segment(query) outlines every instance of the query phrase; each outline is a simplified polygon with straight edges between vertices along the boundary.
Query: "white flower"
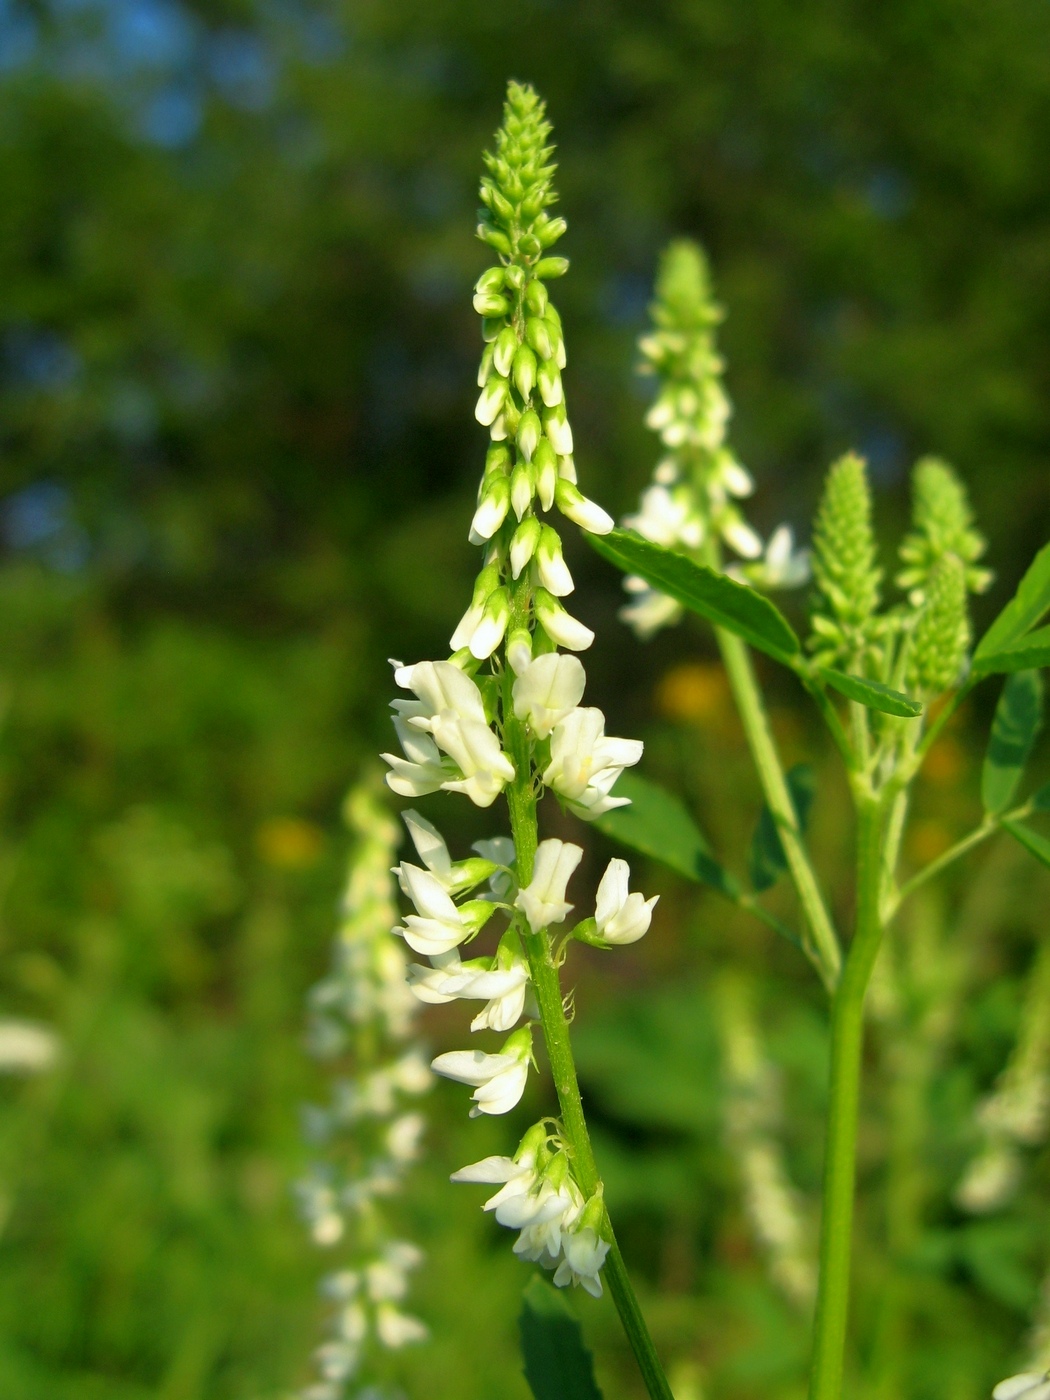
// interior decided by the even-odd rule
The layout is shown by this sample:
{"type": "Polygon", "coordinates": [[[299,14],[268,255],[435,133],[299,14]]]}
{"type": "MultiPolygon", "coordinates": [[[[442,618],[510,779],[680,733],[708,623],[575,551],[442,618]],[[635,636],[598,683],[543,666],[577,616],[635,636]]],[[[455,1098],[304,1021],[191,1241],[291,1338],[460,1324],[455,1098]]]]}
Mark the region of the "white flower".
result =
{"type": "Polygon", "coordinates": [[[393,722],[405,757],[383,752],[381,756],[392,770],[386,776],[387,785],[398,795],[406,797],[420,797],[439,790],[448,776],[440,752],[430,736],[411,727],[401,717],[395,716],[393,722]]]}
{"type": "Polygon", "coordinates": [[[639,513],[625,518],[623,523],[654,543],[670,548],[683,545],[696,549],[702,542],[704,534],[703,520],[696,511],[688,487],[672,491],[662,484],[654,484],[647,488],[641,498],[641,508],[639,513]]]}
{"type": "Polygon", "coordinates": [[[383,1303],[376,1309],[376,1333],[381,1343],[389,1349],[397,1349],[408,1344],[425,1340],[429,1335],[427,1327],[418,1319],[402,1312],[389,1303],[383,1303]]]}
{"type": "Polygon", "coordinates": [[[649,929],[653,909],[659,897],[654,896],[647,900],[639,892],[628,893],[630,870],[627,861],[615,857],[610,861],[597,890],[595,920],[598,934],[607,942],[614,945],[626,945],[639,940],[649,929]]]}
{"type": "Polygon", "coordinates": [[[677,623],[683,614],[683,609],[674,599],[650,587],[646,580],[630,574],[624,580],[624,588],[633,598],[619,610],[618,617],[630,627],[641,640],[647,640],[662,628],[677,623]]]}
{"type": "Polygon", "coordinates": [[[475,842],[471,848],[482,858],[490,862],[497,867],[488,880],[489,897],[497,901],[508,901],[516,883],[514,874],[516,855],[513,839],[504,835],[475,842]]]}
{"type": "Polygon", "coordinates": [[[464,792],[478,807],[490,806],[506,784],[514,779],[515,771],[510,759],[500,749],[497,737],[484,721],[466,720],[448,710],[433,719],[432,726],[435,742],[453,759],[463,777],[445,779],[440,785],[443,790],[464,792]]]}
{"type": "Polygon", "coordinates": [[[510,614],[509,596],[506,588],[497,588],[491,592],[482,604],[472,604],[458,625],[450,641],[453,651],[467,646],[475,659],[483,660],[491,656],[503,639],[510,614]]]}
{"type": "MultiPolygon", "coordinates": [[[[418,855],[429,872],[437,878],[445,889],[449,889],[452,883],[452,862],[444,839],[434,826],[413,809],[406,809],[401,815],[418,855]]],[[[399,866],[394,873],[399,873],[399,866]]]]}
{"type": "Polygon", "coordinates": [[[504,475],[495,478],[486,488],[479,502],[471,524],[469,539],[472,544],[480,544],[490,539],[501,526],[510,506],[510,489],[508,480],[504,475]]]}
{"type": "Polygon", "coordinates": [[[512,693],[515,716],[527,722],[538,739],[546,739],[555,725],[577,706],[582,698],[586,680],[583,666],[575,656],[548,653],[532,660],[514,682],[512,693]]]}
{"type": "Polygon", "coordinates": [[[527,1153],[519,1159],[503,1156],[491,1156],[466,1166],[451,1174],[450,1180],[455,1183],[479,1183],[484,1184],[507,1183],[519,1176],[531,1179],[534,1175],[534,1153],[527,1153]]]}
{"type": "Polygon", "coordinates": [[[347,1380],[355,1369],[358,1361],[358,1347],[349,1344],[337,1342],[331,1342],[325,1344],[316,1351],[315,1356],[319,1371],[325,1380],[338,1383],[347,1380]]]}
{"type": "Polygon", "coordinates": [[[437,1056],[432,1063],[432,1069],[439,1074],[476,1088],[472,1097],[476,1106],[469,1111],[472,1118],[483,1114],[497,1115],[511,1111],[520,1100],[526,1085],[531,1054],[531,1031],[526,1027],[511,1034],[498,1054],[488,1054],[478,1051],[453,1051],[437,1056]]]}
{"type": "Polygon", "coordinates": [[[425,1129],[425,1118],[419,1113],[407,1113],[396,1118],[387,1130],[385,1142],[386,1150],[396,1162],[407,1163],[417,1160],[422,1135],[425,1129]]]}
{"type": "Polygon", "coordinates": [[[546,588],[540,587],[535,590],[534,603],[538,620],[553,642],[571,651],[579,651],[588,649],[594,640],[594,632],[569,614],[546,588]]]}
{"type": "Polygon", "coordinates": [[[59,1040],[53,1031],[36,1022],[15,1018],[2,1018],[0,1022],[0,1073],[37,1073],[51,1068],[58,1058],[59,1040]]]}
{"type": "Polygon", "coordinates": [[[993,1400],[1050,1400],[1050,1371],[1038,1373],[1021,1373],[999,1383],[992,1392],[993,1400]]]}
{"type": "Polygon", "coordinates": [[[720,532],[723,538],[738,554],[747,559],[756,559],[762,554],[762,541],[754,530],[734,512],[729,513],[720,525],[720,532]]]}
{"type": "Polygon", "coordinates": [[[579,846],[556,839],[549,839],[540,843],[536,852],[532,879],[528,886],[520,890],[515,904],[525,913],[532,931],[536,934],[553,922],[561,922],[574,906],[565,900],[567,882],[582,858],[583,852],[579,846]]]}
{"type": "Polygon", "coordinates": [[[793,533],[790,526],[781,525],[774,532],[767,543],[762,560],[754,566],[759,575],[758,581],[762,587],[787,589],[799,587],[809,580],[811,569],[811,555],[808,549],[794,550],[793,533]]]}
{"type": "Polygon", "coordinates": [[[415,964],[408,968],[409,983],[418,998],[425,1002],[440,1004],[456,999],[483,999],[489,1003],[472,1022],[471,1029],[510,1030],[522,1015],[529,976],[528,966],[521,956],[509,951],[500,967],[498,959],[479,959],[462,964],[456,955],[441,959],[440,966],[428,968],[415,964]]]}
{"type": "Polygon", "coordinates": [[[543,782],[561,796],[573,811],[585,819],[591,819],[618,806],[626,805],[629,799],[610,797],[609,792],[625,767],[635,765],[642,757],[643,745],[640,741],[606,737],[604,731],[605,718],[598,708],[576,708],[554,727],[551,737],[551,761],[543,776],[543,782]]]}
{"type": "Polygon", "coordinates": [[[566,1232],[562,1238],[563,1258],[554,1276],[553,1282],[560,1287],[582,1285],[586,1291],[596,1298],[602,1297],[602,1286],[600,1272],[611,1245],[599,1237],[592,1227],[585,1225],[574,1231],[566,1232]]]}
{"type": "Polygon", "coordinates": [[[438,878],[429,872],[403,861],[398,869],[401,888],[416,907],[417,913],[406,917],[404,928],[399,930],[413,951],[427,955],[445,954],[463,942],[474,929],[456,906],[438,878]]]}
{"type": "Polygon", "coordinates": [[[426,731],[431,730],[435,716],[451,714],[465,721],[486,723],[484,704],[477,684],[457,666],[447,661],[425,661],[407,666],[395,662],[395,682],[402,688],[411,690],[418,696],[415,701],[395,699],[391,706],[414,728],[426,731]]]}

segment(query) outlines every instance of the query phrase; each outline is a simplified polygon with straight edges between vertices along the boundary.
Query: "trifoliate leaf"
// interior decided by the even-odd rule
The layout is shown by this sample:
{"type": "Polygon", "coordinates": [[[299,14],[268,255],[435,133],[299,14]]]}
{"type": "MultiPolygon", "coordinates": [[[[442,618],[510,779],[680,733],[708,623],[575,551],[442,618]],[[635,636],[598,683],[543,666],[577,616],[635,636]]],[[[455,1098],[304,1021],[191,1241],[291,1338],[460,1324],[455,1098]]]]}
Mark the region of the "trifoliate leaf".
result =
{"type": "Polygon", "coordinates": [[[597,818],[593,824],[610,837],[639,852],[657,860],[688,879],[709,884],[731,899],[736,899],[740,893],[738,882],[716,860],[705,837],[680,799],[657,784],[634,773],[625,772],[617,782],[612,795],[630,797],[630,805],[614,809],[597,818]]]}
{"type": "Polygon", "coordinates": [[[563,1295],[538,1275],[530,1281],[523,1293],[523,1307],[519,1318],[525,1377],[536,1400],[603,1400],[594,1376],[592,1353],[584,1345],[580,1324],[563,1295]]]}
{"type": "Polygon", "coordinates": [[[1050,626],[1044,626],[1028,633],[1007,647],[985,654],[979,658],[975,657],[972,670],[976,677],[997,673],[1007,673],[1030,668],[1042,668],[1050,665],[1050,626]]]}
{"type": "Polygon", "coordinates": [[[1032,748],[1042,724],[1043,702],[1043,686],[1038,672],[1028,670],[1014,672],[1006,680],[995,713],[982,774],[982,801],[988,813],[997,814],[1006,810],[1013,798],[1032,748]]]}
{"type": "MultiPolygon", "coordinates": [[[[787,870],[787,860],[775,819],[767,803],[761,811],[749,852],[749,875],[754,889],[758,894],[771,887],[787,870]]],[[[815,775],[811,764],[798,764],[787,772],[786,780],[800,831],[805,832],[815,793],[815,775]]]]}
{"type": "Polygon", "coordinates": [[[873,710],[904,718],[918,717],[923,711],[923,704],[881,683],[850,675],[832,668],[819,668],[819,673],[829,686],[845,696],[873,710]]]}
{"type": "Polygon", "coordinates": [[[799,641],[789,623],[769,600],[749,587],[673,551],[652,543],[631,532],[617,530],[603,536],[585,536],[597,552],[627,573],[637,575],[690,610],[736,634],[755,647],[787,665],[793,665],[800,651],[799,641]]]}

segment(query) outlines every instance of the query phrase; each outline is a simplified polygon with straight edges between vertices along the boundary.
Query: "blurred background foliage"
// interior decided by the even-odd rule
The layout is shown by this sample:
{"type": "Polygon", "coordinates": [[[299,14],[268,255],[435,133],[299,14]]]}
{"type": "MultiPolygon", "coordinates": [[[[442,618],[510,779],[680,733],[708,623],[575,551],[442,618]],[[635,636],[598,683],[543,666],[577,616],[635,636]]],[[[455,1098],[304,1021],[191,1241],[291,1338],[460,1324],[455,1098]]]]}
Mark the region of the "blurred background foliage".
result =
{"type": "MultiPolygon", "coordinates": [[[[807,525],[824,466],[847,445],[869,456],[888,540],[904,520],[908,464],[928,450],[952,460],[970,485],[999,579],[980,610],[998,608],[1050,525],[1050,12],[1040,0],[888,0],[880,5],[792,0],[346,0],[0,0],[0,1009],[53,1023],[64,1041],[57,1071],[3,1086],[0,1119],[0,1393],[15,1400],[273,1400],[304,1380],[321,1323],[313,1286],[322,1266],[291,1212],[289,1183],[302,1163],[297,1106],[319,1088],[302,1048],[302,994],[325,966],[346,844],[337,819],[342,792],[387,736],[388,657],[438,655],[465,602],[474,561],[464,538],[484,442],[471,417],[478,346],[468,290],[485,258],[472,236],[480,152],[495,126],[506,76],[531,79],[551,103],[573,271],[559,294],[571,354],[567,378],[585,487],[612,510],[630,508],[655,456],[632,363],[659,247],[679,232],[704,240],[719,279],[738,452],[759,480],[754,523],[807,525]]],[[[819,990],[794,952],[716,901],[649,870],[644,885],[665,895],[650,938],[612,963],[582,952],[576,998],[581,1064],[614,1206],[681,1400],[802,1395],[807,1349],[806,1258],[786,1288],[746,1211],[746,1154],[772,1138],[809,1221],[819,1176],[825,1033],[819,990]],[[761,1027],[759,1071],[736,1086],[726,1067],[761,1027]],[[765,1107],[732,1117],[733,1092],[765,1107]]],[[[997,844],[908,911],[873,1009],[854,1362],[857,1395],[975,1400],[1025,1355],[1024,1336],[1050,1256],[1050,1155],[1029,1144],[1009,1204],[975,1214],[952,1195],[982,1140],[973,1114],[1015,1046],[1050,889],[1022,855],[997,844]]],[[[414,1293],[435,1340],[404,1357],[409,1394],[472,1400],[520,1395],[514,1316],[526,1272],[448,1169],[508,1145],[518,1123],[468,1124],[454,1088],[431,1096],[431,1149],[405,1210],[429,1257],[414,1293]]],[[[619,582],[597,560],[576,557],[580,616],[598,629],[590,689],[616,733],[645,734],[648,770],[688,795],[720,853],[740,871],[759,803],[740,734],[702,630],[683,628],[641,649],[615,621],[619,582]]],[[[977,815],[982,734],[994,697],[981,694],[938,748],[919,799],[910,857],[935,855],[977,815]]],[[[847,914],[845,793],[793,690],[771,673],[777,728],[790,761],[815,760],[820,780],[811,837],[838,911],[847,914]]],[[[608,1400],[640,1395],[608,1305],[580,1305],[608,1400]]],[[[432,1015],[427,1034],[442,1047],[463,1033],[458,1018],[432,1015]]],[[[490,829],[463,809],[458,843],[490,829]]],[[[586,879],[609,853],[592,833],[586,879]]],[[[553,812],[548,830],[580,830],[553,812]]]]}

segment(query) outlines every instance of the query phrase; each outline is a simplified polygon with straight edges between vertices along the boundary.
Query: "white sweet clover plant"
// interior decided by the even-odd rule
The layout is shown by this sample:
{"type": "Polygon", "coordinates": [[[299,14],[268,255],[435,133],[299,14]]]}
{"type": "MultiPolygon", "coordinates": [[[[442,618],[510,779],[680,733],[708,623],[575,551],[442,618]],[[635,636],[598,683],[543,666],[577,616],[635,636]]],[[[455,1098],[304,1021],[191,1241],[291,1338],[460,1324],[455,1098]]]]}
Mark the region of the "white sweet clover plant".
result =
{"type": "Polygon", "coordinates": [[[406,694],[392,703],[401,753],[385,754],[392,791],[411,800],[438,791],[463,794],[482,809],[505,797],[511,832],[477,843],[471,856],[455,861],[438,829],[412,809],[403,814],[418,858],[398,866],[399,885],[413,908],[397,931],[419,960],[409,968],[410,986],[423,1002],[481,1002],[470,1029],[496,1041],[486,1048],[449,1051],[432,1061],[435,1072],[472,1088],[471,1116],[505,1114],[519,1103],[534,1065],[534,1027],[541,1027],[561,1112],[532,1126],[512,1154],[486,1158],[456,1171],[452,1180],[498,1187],[485,1203],[499,1223],[518,1232],[514,1252],[551,1270],[557,1286],[576,1285],[599,1297],[605,1275],[652,1394],[670,1397],[616,1245],[581,1105],[559,974],[573,937],[607,949],[636,941],[647,933],[655,901],[630,890],[627,862],[613,859],[601,880],[594,915],[571,927],[567,886],[583,854],[578,844],[538,835],[537,804],[546,791],[586,822],[626,803],[611,791],[624,769],[640,761],[641,742],[607,736],[602,711],[583,704],[586,676],[577,654],[592,645],[593,633],[564,607],[575,585],[563,556],[559,520],[567,520],[593,534],[607,533],[614,521],[579,490],[562,376],[566,363],[565,335],[547,285],[567,272],[568,262],[550,251],[566,229],[564,220],[548,212],[556,200],[545,107],[529,86],[511,83],[494,148],[485,158],[479,237],[497,259],[477,280],[474,307],[481,316],[484,341],[476,416],[491,438],[468,538],[484,552],[470,604],[451,638],[449,659],[395,665],[395,681],[406,694]],[[463,951],[484,934],[488,951],[466,958],[463,951]]]}
{"type": "Polygon", "coordinates": [[[403,1308],[411,1272],[422,1262],[421,1250],[392,1231],[388,1205],[419,1153],[425,1119],[411,1104],[433,1084],[424,1055],[412,1041],[418,1004],[407,987],[404,945],[389,932],[397,916],[396,889],[390,866],[401,838],[399,827],[367,782],[351,791],[344,810],[355,838],[330,973],[310,991],[308,1043],[317,1059],[339,1067],[328,1105],[307,1107],[303,1125],[317,1157],[295,1191],[314,1243],[338,1256],[338,1265],[323,1278],[320,1290],[333,1306],[329,1337],[314,1356],[319,1379],[299,1392],[298,1400],[341,1400],[345,1396],[382,1400],[392,1394],[375,1381],[377,1355],[425,1339],[425,1324],[403,1308]]]}

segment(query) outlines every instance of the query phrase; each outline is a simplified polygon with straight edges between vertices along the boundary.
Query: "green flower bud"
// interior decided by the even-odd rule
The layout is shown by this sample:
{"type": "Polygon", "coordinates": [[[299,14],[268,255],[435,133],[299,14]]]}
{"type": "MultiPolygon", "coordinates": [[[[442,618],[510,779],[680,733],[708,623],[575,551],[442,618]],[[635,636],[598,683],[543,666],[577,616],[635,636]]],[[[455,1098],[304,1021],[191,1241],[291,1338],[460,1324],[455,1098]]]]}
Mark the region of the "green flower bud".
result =
{"type": "Polygon", "coordinates": [[[899,551],[905,567],[897,576],[898,586],[910,590],[911,602],[921,604],[929,573],[939,559],[950,553],[959,558],[965,567],[966,585],[971,592],[982,592],[992,580],[991,571],[975,566],[986,547],[984,538],[973,527],[973,516],[965,488],[948,465],[934,458],[924,458],[916,466],[912,476],[914,530],[905,537],[899,551]]]}
{"type": "Polygon", "coordinates": [[[490,342],[495,340],[503,327],[503,322],[501,317],[485,317],[482,322],[482,337],[485,342],[490,342]]]}
{"type": "Polygon", "coordinates": [[[497,372],[504,377],[509,377],[515,356],[519,347],[518,337],[512,326],[506,326],[500,333],[493,345],[492,363],[497,372]]]}
{"type": "Polygon", "coordinates": [[[477,227],[476,235],[479,239],[498,252],[506,256],[510,255],[512,251],[510,241],[506,234],[486,221],[480,221],[477,227]]]}
{"type": "Polygon", "coordinates": [[[508,473],[512,465],[510,449],[504,444],[495,442],[490,444],[486,453],[485,466],[485,476],[508,473]]]}
{"type": "Polygon", "coordinates": [[[504,268],[505,279],[508,285],[516,291],[520,292],[525,283],[526,277],[526,273],[524,268],[519,264],[515,263],[504,268]]]}
{"type": "Polygon", "coordinates": [[[548,306],[548,294],[541,280],[534,278],[527,285],[525,291],[525,301],[528,308],[537,316],[543,316],[548,306]]]}
{"type": "Polygon", "coordinates": [[[501,265],[488,268],[480,275],[475,284],[475,292],[501,292],[505,282],[505,268],[501,265]]]}
{"type": "Polygon", "coordinates": [[[523,344],[518,346],[514,358],[512,374],[514,384],[523,400],[529,400],[536,382],[537,370],[537,362],[535,352],[527,345],[523,344]]]}
{"type": "Polygon", "coordinates": [[[534,233],[542,248],[546,249],[554,244],[567,231],[567,223],[563,218],[559,217],[552,219],[542,216],[535,222],[534,233]]]}
{"type": "Polygon", "coordinates": [[[478,292],[473,298],[473,306],[475,311],[485,318],[505,316],[510,309],[509,302],[500,294],[489,292],[478,292]]]}
{"type": "MultiPolygon", "coordinates": [[[[864,460],[849,453],[831,466],[814,527],[813,575],[822,595],[816,611],[834,624],[839,644],[837,651],[848,661],[862,654],[874,633],[873,620],[878,603],[881,572],[876,563],[876,547],[871,518],[871,499],[864,460]]],[[[814,618],[814,628],[827,637],[826,629],[817,629],[814,618]]]]}
{"type": "Polygon", "coordinates": [[[490,426],[495,420],[502,409],[506,400],[509,387],[506,380],[494,375],[486,383],[476,405],[475,417],[482,426],[490,426]]]}
{"type": "Polygon", "coordinates": [[[940,695],[957,681],[970,643],[970,632],[964,564],[955,554],[947,554],[934,565],[927,578],[925,603],[918,616],[912,637],[908,671],[911,689],[928,696],[940,695]]]}
{"type": "Polygon", "coordinates": [[[559,456],[571,454],[573,450],[573,441],[572,434],[563,403],[552,408],[546,409],[543,416],[544,429],[555,451],[559,456]]]}
{"type": "Polygon", "coordinates": [[[477,377],[477,384],[479,388],[483,388],[492,373],[494,357],[494,349],[493,344],[487,344],[483,352],[477,377]]]}
{"type": "Polygon", "coordinates": [[[529,515],[519,524],[511,540],[510,557],[512,577],[516,580],[533,557],[541,537],[542,525],[537,516],[529,515]]]}
{"type": "Polygon", "coordinates": [[[543,361],[551,359],[553,354],[554,346],[549,325],[547,321],[538,317],[529,317],[526,322],[525,331],[526,341],[543,361]]]}
{"type": "Polygon", "coordinates": [[[533,269],[535,277],[545,279],[554,279],[563,276],[569,269],[569,261],[566,257],[552,256],[540,260],[533,269]]]}

